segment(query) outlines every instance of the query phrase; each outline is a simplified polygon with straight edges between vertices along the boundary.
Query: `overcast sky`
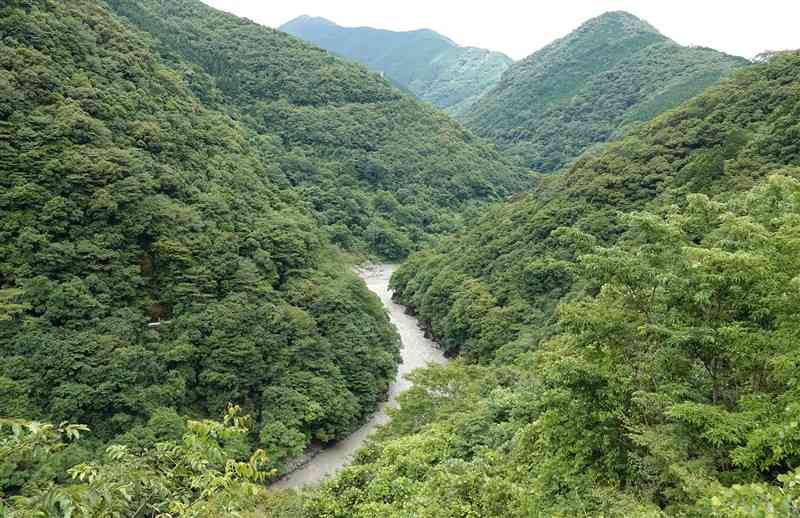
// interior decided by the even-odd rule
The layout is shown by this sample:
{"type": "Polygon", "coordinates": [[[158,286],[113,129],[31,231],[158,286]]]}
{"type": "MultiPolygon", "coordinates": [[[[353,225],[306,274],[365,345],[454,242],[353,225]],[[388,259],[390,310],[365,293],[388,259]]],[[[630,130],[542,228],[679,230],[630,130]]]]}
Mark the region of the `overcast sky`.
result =
{"type": "Polygon", "coordinates": [[[586,20],[609,10],[625,10],[647,20],[664,34],[681,43],[708,46],[733,54],[751,57],[764,50],[800,49],[800,0],[529,0],[496,0],[479,2],[447,0],[406,0],[398,2],[386,2],[371,0],[202,0],[210,5],[271,27],[276,27],[301,14],[325,17],[343,26],[367,26],[394,30],[433,29],[463,45],[483,47],[504,52],[516,59],[523,58],[551,41],[568,33],[586,20]]]}

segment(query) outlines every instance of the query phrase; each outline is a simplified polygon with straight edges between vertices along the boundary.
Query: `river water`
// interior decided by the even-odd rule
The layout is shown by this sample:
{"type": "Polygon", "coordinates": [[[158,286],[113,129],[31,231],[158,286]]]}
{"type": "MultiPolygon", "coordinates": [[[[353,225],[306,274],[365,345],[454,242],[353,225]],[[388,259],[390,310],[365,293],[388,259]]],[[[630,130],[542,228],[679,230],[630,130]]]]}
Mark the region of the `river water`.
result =
{"type": "Polygon", "coordinates": [[[396,406],[396,399],[398,395],[409,388],[411,384],[404,376],[414,370],[435,363],[446,363],[445,358],[434,342],[425,337],[415,318],[405,313],[405,308],[393,302],[388,285],[390,277],[398,265],[371,265],[358,273],[366,283],[368,288],[380,298],[399,334],[402,342],[401,354],[402,362],[399,366],[397,378],[390,387],[388,401],[382,405],[369,421],[345,439],[323,450],[307,464],[271,485],[271,489],[301,488],[305,486],[316,485],[350,463],[354,453],[377,427],[387,422],[389,418],[386,413],[386,406],[396,406]]]}

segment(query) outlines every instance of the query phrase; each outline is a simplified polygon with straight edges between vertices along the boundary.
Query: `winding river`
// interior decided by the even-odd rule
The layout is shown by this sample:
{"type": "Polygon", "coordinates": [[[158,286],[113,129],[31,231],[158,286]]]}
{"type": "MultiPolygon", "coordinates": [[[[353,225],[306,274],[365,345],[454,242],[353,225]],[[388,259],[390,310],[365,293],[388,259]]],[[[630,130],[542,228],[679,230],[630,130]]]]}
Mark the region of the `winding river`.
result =
{"type": "Polygon", "coordinates": [[[387,406],[396,406],[396,397],[412,385],[404,376],[417,368],[424,367],[432,363],[445,363],[446,359],[435,343],[425,337],[415,318],[405,313],[404,307],[393,302],[388,285],[390,277],[398,265],[374,265],[365,268],[359,272],[360,277],[365,281],[369,289],[380,298],[399,334],[402,342],[401,354],[402,362],[399,366],[397,377],[390,387],[388,401],[381,406],[369,421],[345,439],[323,450],[304,466],[274,483],[269,487],[277,489],[299,488],[317,484],[351,462],[353,454],[376,428],[387,422],[389,418],[386,413],[387,406]]]}

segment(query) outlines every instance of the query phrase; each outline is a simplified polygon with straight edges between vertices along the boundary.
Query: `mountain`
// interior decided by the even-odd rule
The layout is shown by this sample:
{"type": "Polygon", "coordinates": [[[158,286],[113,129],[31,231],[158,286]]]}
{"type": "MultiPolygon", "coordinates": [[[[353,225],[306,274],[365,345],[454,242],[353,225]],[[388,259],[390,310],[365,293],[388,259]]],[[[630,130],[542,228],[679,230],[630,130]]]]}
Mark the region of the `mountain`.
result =
{"type": "Polygon", "coordinates": [[[341,56],[363,63],[371,69],[385,74],[387,78],[402,88],[456,116],[462,113],[480,97],[498,83],[502,74],[513,61],[502,53],[471,47],[461,47],[451,40],[429,29],[404,32],[397,32],[366,27],[347,28],[320,17],[301,16],[282,25],[279,29],[341,56]]]}
{"type": "Polygon", "coordinates": [[[538,182],[532,190],[488,207],[526,179],[439,111],[404,95],[374,73],[293,38],[187,0],[5,0],[0,7],[0,399],[0,515],[98,517],[498,517],[567,516],[727,518],[798,515],[800,484],[800,51],[771,55],[538,182]],[[307,448],[343,438],[379,405],[396,370],[400,343],[382,305],[350,271],[352,258],[328,241],[391,258],[404,238],[429,247],[412,254],[391,280],[395,293],[455,361],[416,371],[386,426],[376,432],[348,466],[317,488],[266,491],[264,484],[307,448]],[[438,235],[463,220],[452,237],[438,235]]]}
{"type": "Polygon", "coordinates": [[[711,49],[681,46],[661,34],[649,24],[626,12],[610,12],[589,21],[567,36],[552,43],[523,60],[513,64],[504,74],[500,83],[459,116],[467,127],[492,140],[518,163],[542,172],[553,172],[573,160],[590,147],[619,137],[632,127],[680,104],[749,62],[745,59],[726,55],[711,49]]]}
{"type": "Polygon", "coordinates": [[[427,510],[453,510],[436,516],[488,516],[735,517],[761,515],[793,516],[800,496],[800,439],[797,370],[800,355],[800,163],[800,52],[777,54],[766,63],[749,67],[680,107],[636,128],[630,135],[544,179],[534,191],[486,212],[455,236],[410,257],[391,279],[398,301],[408,306],[456,361],[413,374],[415,388],[400,398],[400,410],[350,467],[298,503],[292,496],[274,504],[272,517],[323,516],[332,509],[344,517],[427,515],[427,510]]]}
{"type": "Polygon", "coordinates": [[[0,234],[0,351],[0,417],[85,423],[93,430],[91,445],[61,452],[39,470],[24,456],[10,462],[0,457],[0,492],[13,495],[94,454],[92,450],[112,440],[140,449],[182,434],[187,420],[221,415],[230,401],[252,416],[251,433],[236,446],[240,454],[261,447],[269,453],[269,466],[279,469],[308,446],[340,439],[361,423],[384,397],[399,360],[398,338],[379,302],[351,271],[340,250],[396,259],[433,236],[456,227],[462,210],[498,199],[523,186],[527,179],[441,112],[399,92],[373,72],[284,34],[212,9],[197,1],[124,0],[60,2],[13,0],[0,6],[3,37],[0,82],[0,234]]]}
{"type": "Polygon", "coordinates": [[[415,308],[449,352],[461,351],[477,359],[489,360],[503,343],[510,342],[531,325],[543,336],[548,334],[557,304],[573,295],[574,264],[590,242],[609,245],[621,237],[625,213],[648,210],[660,215],[687,204],[687,197],[698,193],[727,200],[754,187],[773,172],[795,177],[800,165],[800,149],[792,139],[798,123],[792,117],[800,104],[800,52],[779,54],[766,65],[751,66],[735,74],[732,79],[714,87],[675,110],[666,113],[634,130],[631,134],[597,153],[584,155],[565,171],[544,178],[531,193],[515,195],[512,200],[484,213],[454,237],[410,257],[394,277],[399,299],[415,308]],[[474,282],[487,292],[507,325],[501,339],[463,330],[462,334],[451,331],[449,310],[464,303],[470,295],[456,287],[474,282]]]}
{"type": "Polygon", "coordinates": [[[227,113],[260,136],[258,148],[269,162],[269,170],[278,172],[304,197],[324,232],[341,247],[397,261],[431,237],[455,229],[465,208],[500,199],[526,186],[528,180],[493,150],[439,111],[397,91],[379,75],[286,34],[209,8],[199,1],[111,0],[108,5],[137,29],[149,33],[164,61],[174,63],[198,96],[227,113]]]}
{"type": "Polygon", "coordinates": [[[213,92],[186,80],[190,68],[170,69],[152,49],[152,40],[129,29],[102,4],[89,0],[66,2],[13,0],[0,6],[0,30],[4,34],[0,64],[0,235],[0,417],[88,424],[94,438],[84,446],[56,450],[39,466],[27,455],[9,456],[5,423],[0,424],[0,494],[13,495],[93,455],[91,450],[112,439],[136,449],[181,436],[187,418],[219,417],[232,401],[252,415],[255,432],[237,443],[240,452],[259,447],[269,450],[274,468],[312,442],[327,442],[348,434],[383,400],[399,359],[399,340],[380,303],[333,250],[302,198],[288,186],[266,141],[191,91],[213,92]]]}

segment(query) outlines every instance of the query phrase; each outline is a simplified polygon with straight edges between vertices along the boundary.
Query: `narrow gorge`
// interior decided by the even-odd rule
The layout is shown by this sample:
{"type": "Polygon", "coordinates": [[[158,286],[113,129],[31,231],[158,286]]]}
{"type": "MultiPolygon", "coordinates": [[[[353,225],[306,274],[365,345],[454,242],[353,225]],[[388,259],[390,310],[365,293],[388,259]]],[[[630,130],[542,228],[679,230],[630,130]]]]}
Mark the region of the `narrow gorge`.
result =
{"type": "Polygon", "coordinates": [[[270,486],[275,489],[301,488],[314,485],[326,479],[351,462],[354,454],[365,442],[374,430],[388,421],[387,408],[397,406],[397,397],[411,386],[411,382],[404,377],[414,370],[428,365],[446,363],[446,359],[436,344],[425,336],[416,318],[407,314],[404,306],[395,303],[392,299],[392,292],[389,288],[389,280],[398,265],[382,264],[369,266],[359,271],[360,277],[366,282],[368,289],[377,295],[388,312],[392,324],[396,327],[402,342],[401,354],[402,358],[396,378],[389,390],[388,399],[366,423],[348,437],[327,448],[323,449],[307,463],[270,486]]]}

